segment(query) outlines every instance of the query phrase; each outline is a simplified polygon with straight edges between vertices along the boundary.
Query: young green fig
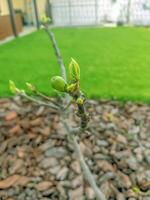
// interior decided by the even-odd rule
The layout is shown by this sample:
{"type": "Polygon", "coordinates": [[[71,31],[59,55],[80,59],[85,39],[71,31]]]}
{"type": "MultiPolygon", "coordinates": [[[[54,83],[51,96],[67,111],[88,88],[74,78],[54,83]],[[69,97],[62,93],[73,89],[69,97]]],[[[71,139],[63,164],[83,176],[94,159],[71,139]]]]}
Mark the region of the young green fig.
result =
{"type": "Polygon", "coordinates": [[[52,76],[51,83],[53,88],[60,92],[66,92],[67,84],[63,78],[59,76],[54,76],[53,78],[52,76]]]}
{"type": "Polygon", "coordinates": [[[80,68],[77,62],[72,58],[71,57],[71,61],[69,67],[70,76],[71,82],[78,82],[80,79],[80,68]]]}

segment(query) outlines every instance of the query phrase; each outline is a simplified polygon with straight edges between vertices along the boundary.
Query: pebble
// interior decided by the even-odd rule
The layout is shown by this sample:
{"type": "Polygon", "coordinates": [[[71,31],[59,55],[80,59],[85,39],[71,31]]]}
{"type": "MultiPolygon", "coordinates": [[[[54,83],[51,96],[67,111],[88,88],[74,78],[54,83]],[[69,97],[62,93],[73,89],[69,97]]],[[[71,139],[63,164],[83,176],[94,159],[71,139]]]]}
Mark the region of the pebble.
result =
{"type": "Polygon", "coordinates": [[[83,187],[79,187],[79,188],[69,191],[69,199],[74,200],[78,200],[76,199],[80,200],[78,199],[83,199],[83,187]]]}
{"type": "Polygon", "coordinates": [[[41,161],[40,166],[44,169],[45,169],[59,165],[58,164],[58,160],[54,157],[47,157],[49,158],[45,158],[41,161]]]}
{"type": "Polygon", "coordinates": [[[56,147],[58,148],[55,147],[54,148],[48,149],[46,150],[45,155],[47,157],[53,157],[60,158],[64,157],[67,153],[67,152],[64,148],[60,147],[56,147]]]}
{"type": "Polygon", "coordinates": [[[6,114],[8,115],[5,116],[5,120],[8,121],[9,121],[13,120],[17,118],[17,112],[13,111],[6,114]]]}
{"type": "Polygon", "coordinates": [[[97,140],[96,142],[98,146],[103,147],[107,147],[108,146],[108,142],[104,140],[97,140]]]}
{"type": "Polygon", "coordinates": [[[79,161],[76,161],[76,160],[72,162],[71,165],[71,169],[73,170],[78,174],[82,173],[81,172],[81,169],[79,161]]]}
{"type": "Polygon", "coordinates": [[[131,156],[131,157],[127,159],[127,161],[129,168],[136,171],[138,168],[139,167],[137,161],[135,157],[131,156]]]}
{"type": "Polygon", "coordinates": [[[39,183],[34,187],[39,191],[44,191],[50,188],[53,184],[52,182],[48,181],[44,181],[39,183]]]}
{"type": "Polygon", "coordinates": [[[131,187],[132,185],[130,178],[125,174],[121,172],[118,172],[118,176],[121,181],[122,185],[123,185],[123,187],[127,188],[127,189],[131,187]]]}
{"type": "Polygon", "coordinates": [[[114,170],[114,168],[112,164],[107,161],[103,160],[99,161],[98,160],[97,164],[100,169],[105,172],[111,171],[112,173],[114,170]]]}
{"type": "Polygon", "coordinates": [[[73,180],[72,179],[71,186],[74,188],[81,186],[83,183],[83,176],[81,175],[76,176],[73,180]]]}
{"type": "Polygon", "coordinates": [[[44,152],[45,151],[48,149],[49,149],[55,145],[55,141],[51,139],[48,140],[39,146],[39,149],[44,152]]]}
{"type": "Polygon", "coordinates": [[[95,193],[91,187],[87,187],[85,190],[86,195],[88,200],[93,200],[95,197],[95,193]]]}
{"type": "Polygon", "coordinates": [[[66,179],[69,171],[67,167],[64,167],[61,169],[60,170],[56,176],[57,180],[61,180],[62,181],[66,179]]]}
{"type": "Polygon", "coordinates": [[[49,172],[53,175],[57,175],[61,169],[61,166],[58,165],[52,168],[49,168],[48,171],[49,172]]]}

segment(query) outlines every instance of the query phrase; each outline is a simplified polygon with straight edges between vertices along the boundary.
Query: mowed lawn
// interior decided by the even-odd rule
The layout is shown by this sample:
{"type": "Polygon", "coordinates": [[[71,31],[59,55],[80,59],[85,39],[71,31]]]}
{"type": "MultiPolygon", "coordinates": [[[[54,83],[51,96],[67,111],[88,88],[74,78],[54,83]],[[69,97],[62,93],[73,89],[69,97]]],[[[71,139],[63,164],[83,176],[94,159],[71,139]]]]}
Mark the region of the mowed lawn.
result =
{"type": "MultiPolygon", "coordinates": [[[[122,27],[120,28],[67,28],[53,29],[64,60],[64,62],[67,68],[71,57],[75,58],[81,66],[81,86],[88,97],[107,98],[114,99],[144,101],[150,101],[150,29],[142,28],[126,28],[122,27]]],[[[13,41],[0,46],[0,96],[9,96],[10,94],[8,83],[9,79],[13,80],[19,88],[25,88],[25,82],[30,82],[34,84],[43,92],[49,95],[53,95],[54,93],[50,83],[50,78],[54,75],[59,75],[60,73],[58,65],[51,44],[47,35],[43,30],[41,30],[27,36],[13,40],[13,41]]]]}

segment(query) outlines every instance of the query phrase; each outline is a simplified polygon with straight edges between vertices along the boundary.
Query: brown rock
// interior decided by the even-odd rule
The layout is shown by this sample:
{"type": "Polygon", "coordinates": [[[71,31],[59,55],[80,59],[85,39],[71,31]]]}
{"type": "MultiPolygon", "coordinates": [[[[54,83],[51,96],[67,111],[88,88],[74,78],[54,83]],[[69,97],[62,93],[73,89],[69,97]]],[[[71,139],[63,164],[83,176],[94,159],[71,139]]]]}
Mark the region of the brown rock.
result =
{"type": "Polygon", "coordinates": [[[42,129],[41,132],[44,136],[46,136],[50,135],[51,129],[50,131],[50,127],[46,127],[42,129]]]}
{"type": "Polygon", "coordinates": [[[56,177],[57,177],[57,179],[62,181],[62,180],[66,179],[66,178],[68,174],[68,168],[67,167],[63,167],[58,173],[56,177]]]}
{"type": "MultiPolygon", "coordinates": [[[[80,142],[80,147],[83,154],[88,155],[92,155],[92,148],[88,147],[90,146],[90,142],[89,141],[89,146],[87,146],[82,142],[80,142]]],[[[88,143],[87,141],[86,143],[88,143]]]]}
{"type": "Polygon", "coordinates": [[[69,199],[72,200],[76,200],[83,199],[83,195],[84,191],[83,192],[83,187],[79,187],[79,188],[72,190],[69,192],[69,199]]]}
{"type": "Polygon", "coordinates": [[[62,166],[58,165],[54,167],[47,170],[52,174],[55,175],[57,175],[61,169],[61,167],[62,166]]]}
{"type": "Polygon", "coordinates": [[[110,188],[110,183],[108,182],[106,182],[101,185],[101,189],[104,194],[106,197],[106,199],[110,199],[109,198],[114,196],[114,191],[113,193],[111,186],[110,188]]]}
{"type": "Polygon", "coordinates": [[[102,114],[102,118],[105,122],[110,121],[113,119],[113,115],[111,113],[105,112],[102,114]]]}
{"type": "Polygon", "coordinates": [[[23,119],[20,121],[21,128],[22,126],[24,129],[28,129],[30,126],[30,120],[27,118],[23,119]]]}
{"type": "Polygon", "coordinates": [[[111,165],[108,161],[102,160],[100,161],[98,161],[97,164],[100,169],[105,172],[109,172],[108,171],[114,172],[115,170],[112,164],[111,165]]]}
{"type": "Polygon", "coordinates": [[[85,190],[86,195],[88,200],[93,199],[95,198],[95,194],[92,188],[91,187],[87,187],[85,190]]]}
{"type": "Polygon", "coordinates": [[[35,186],[36,189],[40,191],[44,191],[48,189],[52,186],[53,186],[53,183],[48,181],[44,181],[42,182],[41,182],[35,186]]]}
{"type": "Polygon", "coordinates": [[[126,200],[125,196],[123,196],[125,195],[121,193],[117,193],[117,200],[126,200]]]}
{"type": "Polygon", "coordinates": [[[83,185],[83,176],[81,175],[76,176],[73,180],[72,179],[71,186],[74,188],[76,188],[83,185]]]}
{"type": "Polygon", "coordinates": [[[1,154],[6,150],[8,142],[6,139],[0,146],[0,154],[1,154]]]}
{"type": "Polygon", "coordinates": [[[60,184],[57,184],[57,189],[59,192],[61,196],[62,197],[64,198],[62,199],[67,199],[65,188],[60,184]]]}
{"type": "Polygon", "coordinates": [[[19,176],[18,175],[14,175],[12,176],[11,176],[5,179],[6,180],[1,180],[0,183],[0,189],[5,189],[10,187],[16,183],[19,178],[19,176]]]}
{"type": "Polygon", "coordinates": [[[81,172],[81,169],[79,161],[73,161],[71,164],[71,168],[78,174],[82,173],[81,172]]]}
{"type": "Polygon", "coordinates": [[[22,147],[20,147],[19,149],[18,147],[17,154],[20,159],[24,159],[26,155],[25,149],[22,147]]]}
{"type": "Polygon", "coordinates": [[[9,199],[5,199],[8,200],[16,200],[13,198],[7,198],[9,199]]]}
{"type": "Polygon", "coordinates": [[[26,176],[19,176],[19,177],[15,185],[21,186],[25,186],[30,182],[31,178],[26,176]]]}
{"type": "Polygon", "coordinates": [[[28,133],[28,135],[27,135],[29,139],[33,139],[37,137],[37,134],[34,133],[30,131],[26,133],[28,133]]]}
{"type": "Polygon", "coordinates": [[[131,200],[134,200],[135,199],[136,200],[138,195],[139,194],[135,193],[132,189],[129,189],[126,193],[126,197],[130,199],[131,197],[131,200]],[[134,199],[132,199],[132,198],[133,198],[134,199]]]}
{"type": "Polygon", "coordinates": [[[49,158],[45,158],[41,161],[40,166],[45,169],[52,167],[54,167],[58,165],[58,160],[54,157],[47,157],[49,158]]]}
{"type": "Polygon", "coordinates": [[[30,122],[31,125],[34,126],[40,126],[43,121],[41,118],[37,118],[31,121],[30,122]]]}
{"type": "Polygon", "coordinates": [[[140,189],[144,190],[142,191],[146,191],[150,190],[150,181],[142,180],[144,181],[141,181],[139,185],[140,189]]]}
{"type": "Polygon", "coordinates": [[[132,186],[131,180],[130,180],[129,176],[128,176],[125,174],[119,171],[118,174],[119,177],[122,185],[126,188],[128,189],[129,188],[132,186]]]}
{"type": "Polygon", "coordinates": [[[33,150],[32,148],[32,153],[35,158],[37,158],[40,154],[41,156],[41,150],[38,148],[34,148],[33,150]]]}
{"type": "Polygon", "coordinates": [[[11,111],[13,112],[9,112],[5,117],[5,120],[8,121],[14,120],[17,116],[17,113],[15,111],[11,111]]]}
{"type": "Polygon", "coordinates": [[[127,144],[127,140],[125,136],[119,134],[116,138],[116,141],[119,143],[127,144]]]}
{"type": "Polygon", "coordinates": [[[23,168],[23,160],[19,159],[15,160],[15,161],[9,170],[9,171],[11,175],[14,174],[19,171],[20,173],[22,166],[23,168]]]}
{"type": "Polygon", "coordinates": [[[11,176],[7,178],[4,180],[0,181],[0,189],[4,189],[8,188],[12,186],[18,186],[16,185],[20,186],[18,185],[23,186],[25,186],[30,180],[30,178],[25,176],[16,175],[12,175],[14,176],[11,176]]]}
{"type": "Polygon", "coordinates": [[[45,151],[50,148],[54,146],[55,142],[56,141],[50,139],[48,140],[44,143],[39,146],[39,148],[41,151],[45,151]]]}
{"type": "Polygon", "coordinates": [[[21,133],[22,129],[21,129],[20,125],[15,125],[14,127],[9,130],[9,133],[12,135],[21,133]]]}

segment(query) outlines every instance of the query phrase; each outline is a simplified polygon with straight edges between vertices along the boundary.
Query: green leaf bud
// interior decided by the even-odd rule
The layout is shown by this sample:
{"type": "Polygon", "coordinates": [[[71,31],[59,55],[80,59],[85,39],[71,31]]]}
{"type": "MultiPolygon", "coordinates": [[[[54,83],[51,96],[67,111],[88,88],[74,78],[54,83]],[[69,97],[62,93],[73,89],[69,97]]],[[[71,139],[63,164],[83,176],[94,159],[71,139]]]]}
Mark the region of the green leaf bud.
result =
{"type": "Polygon", "coordinates": [[[71,94],[75,92],[78,88],[78,83],[73,83],[69,85],[68,84],[66,91],[71,94]]]}
{"type": "Polygon", "coordinates": [[[42,24],[46,24],[50,23],[51,19],[44,14],[42,14],[40,20],[42,24]]]}
{"type": "Polygon", "coordinates": [[[66,92],[67,84],[63,78],[59,76],[56,76],[52,77],[51,81],[52,87],[58,91],[62,92],[66,92]]]}
{"type": "Polygon", "coordinates": [[[12,80],[9,80],[9,85],[10,91],[14,94],[22,92],[21,91],[21,90],[18,89],[15,84],[12,80]]]}
{"type": "Polygon", "coordinates": [[[36,90],[35,86],[30,83],[27,82],[26,85],[29,90],[33,92],[37,91],[36,90]]]}
{"type": "Polygon", "coordinates": [[[71,82],[76,82],[80,80],[80,68],[77,62],[72,58],[69,66],[69,69],[71,82]]]}
{"type": "Polygon", "coordinates": [[[133,191],[136,193],[140,193],[141,192],[140,189],[140,187],[139,189],[136,185],[134,188],[133,186],[133,191]]]}
{"type": "Polygon", "coordinates": [[[85,99],[81,97],[78,97],[76,101],[77,104],[82,105],[84,104],[85,99]]]}

